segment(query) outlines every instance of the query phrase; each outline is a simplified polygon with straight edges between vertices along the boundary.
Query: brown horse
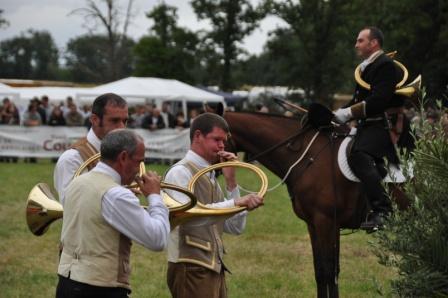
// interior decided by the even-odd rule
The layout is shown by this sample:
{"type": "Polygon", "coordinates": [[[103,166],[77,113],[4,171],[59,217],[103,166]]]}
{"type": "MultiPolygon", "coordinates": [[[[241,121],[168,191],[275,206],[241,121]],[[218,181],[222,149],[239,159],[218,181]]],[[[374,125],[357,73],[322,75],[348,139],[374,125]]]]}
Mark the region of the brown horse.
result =
{"type": "Polygon", "coordinates": [[[340,171],[337,162],[337,149],[344,138],[335,136],[332,130],[320,130],[316,137],[318,130],[309,125],[302,126],[297,119],[270,114],[241,112],[225,112],[224,117],[230,126],[231,136],[229,140],[229,150],[242,151],[248,153],[279,177],[283,178],[294,163],[304,154],[303,158],[291,171],[285,180],[295,214],[306,222],[311,240],[318,297],[338,297],[340,228],[359,228],[361,221],[365,219],[367,212],[366,200],[361,195],[360,184],[347,180],[340,171]],[[311,142],[314,136],[315,140],[311,142]]]}

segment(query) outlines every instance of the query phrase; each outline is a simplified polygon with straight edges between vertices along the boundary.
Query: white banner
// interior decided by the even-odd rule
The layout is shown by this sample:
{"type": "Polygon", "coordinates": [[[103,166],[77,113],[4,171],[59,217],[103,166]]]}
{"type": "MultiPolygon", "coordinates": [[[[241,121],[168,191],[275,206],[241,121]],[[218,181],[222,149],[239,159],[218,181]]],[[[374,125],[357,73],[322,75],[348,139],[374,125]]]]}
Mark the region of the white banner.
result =
{"type": "MultiPolygon", "coordinates": [[[[20,126],[0,125],[0,156],[29,157],[33,157],[48,158],[57,157],[70,147],[74,142],[87,135],[87,129],[83,127],[56,127],[46,126],[28,127],[20,126]]],[[[189,130],[187,129],[180,131],[172,129],[164,129],[155,131],[151,131],[142,129],[134,129],[145,141],[146,151],[145,155],[147,158],[174,159],[182,159],[188,150],[190,144],[189,139],[189,130]]]]}

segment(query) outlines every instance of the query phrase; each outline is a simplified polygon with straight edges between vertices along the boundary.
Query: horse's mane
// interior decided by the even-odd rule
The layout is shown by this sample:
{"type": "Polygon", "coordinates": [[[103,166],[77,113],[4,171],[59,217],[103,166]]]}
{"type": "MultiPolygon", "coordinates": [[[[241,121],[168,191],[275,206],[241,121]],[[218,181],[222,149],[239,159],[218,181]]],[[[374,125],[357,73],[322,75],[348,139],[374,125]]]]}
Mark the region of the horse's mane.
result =
{"type": "Polygon", "coordinates": [[[286,119],[289,119],[297,121],[298,118],[293,116],[286,116],[282,114],[269,113],[252,111],[226,111],[225,114],[230,113],[246,114],[250,114],[262,116],[269,117],[274,117],[286,119]]]}

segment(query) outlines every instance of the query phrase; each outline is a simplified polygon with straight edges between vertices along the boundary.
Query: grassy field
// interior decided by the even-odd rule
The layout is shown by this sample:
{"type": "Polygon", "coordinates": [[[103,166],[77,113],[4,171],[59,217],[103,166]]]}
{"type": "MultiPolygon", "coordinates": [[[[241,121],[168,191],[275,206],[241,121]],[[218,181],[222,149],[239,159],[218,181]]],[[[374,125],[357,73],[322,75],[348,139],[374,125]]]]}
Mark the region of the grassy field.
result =
{"type": "MultiPolygon", "coordinates": [[[[227,252],[225,260],[232,273],[227,276],[230,297],[315,297],[315,287],[311,248],[305,224],[293,214],[289,198],[283,186],[265,196],[265,206],[250,214],[246,231],[242,236],[225,236],[224,240],[227,252]]],[[[41,237],[34,236],[27,228],[25,218],[25,204],[28,193],[37,182],[45,182],[52,186],[53,165],[50,161],[41,160],[36,164],[14,164],[0,163],[0,282],[1,288],[0,297],[54,297],[57,280],[56,274],[58,258],[57,246],[61,227],[61,221],[52,224],[49,231],[41,237]]],[[[343,236],[341,240],[341,272],[339,281],[341,297],[367,297],[390,296],[389,282],[395,273],[377,263],[377,259],[371,252],[368,244],[371,236],[359,232],[354,234],[343,236]]],[[[131,282],[133,293],[132,297],[170,297],[165,281],[166,263],[165,253],[153,253],[136,244],[134,244],[131,257],[133,270],[131,282]]],[[[254,188],[253,175],[239,174],[244,185],[254,188]]],[[[166,166],[150,165],[151,168],[162,174],[166,170],[166,166]]],[[[279,179],[266,171],[271,186],[277,183],[279,179]]]]}

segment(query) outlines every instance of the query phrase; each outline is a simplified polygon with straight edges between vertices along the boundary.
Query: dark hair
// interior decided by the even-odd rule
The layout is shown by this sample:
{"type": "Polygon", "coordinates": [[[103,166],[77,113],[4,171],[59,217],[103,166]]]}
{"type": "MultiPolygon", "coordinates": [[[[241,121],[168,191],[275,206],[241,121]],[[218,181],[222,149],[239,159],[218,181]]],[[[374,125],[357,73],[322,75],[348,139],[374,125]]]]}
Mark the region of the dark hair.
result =
{"type": "Polygon", "coordinates": [[[227,123],[225,119],[220,116],[216,114],[210,113],[204,113],[197,116],[194,120],[191,125],[190,132],[190,140],[193,140],[194,133],[197,129],[204,135],[206,135],[212,131],[214,127],[220,128],[227,133],[229,132],[229,128],[227,123]]]}
{"type": "Polygon", "coordinates": [[[383,46],[384,39],[384,35],[382,31],[378,28],[373,26],[363,28],[369,30],[369,36],[370,40],[376,39],[381,47],[383,46]]]}
{"type": "Polygon", "coordinates": [[[94,101],[92,108],[92,114],[98,115],[97,116],[101,119],[103,119],[105,108],[107,104],[114,105],[114,106],[123,107],[127,106],[127,102],[120,96],[116,94],[112,93],[105,93],[105,94],[98,96],[94,101]]]}
{"type": "Polygon", "coordinates": [[[120,153],[124,151],[128,152],[129,156],[133,156],[136,150],[138,142],[143,142],[143,139],[141,137],[131,130],[125,129],[117,129],[108,133],[103,139],[101,143],[101,150],[100,148],[101,156],[101,160],[106,161],[115,161],[120,153]]]}

